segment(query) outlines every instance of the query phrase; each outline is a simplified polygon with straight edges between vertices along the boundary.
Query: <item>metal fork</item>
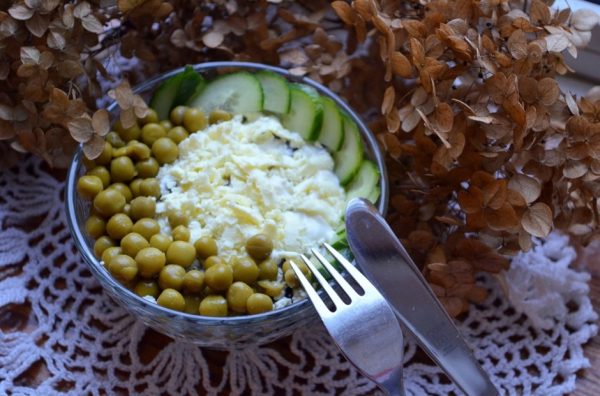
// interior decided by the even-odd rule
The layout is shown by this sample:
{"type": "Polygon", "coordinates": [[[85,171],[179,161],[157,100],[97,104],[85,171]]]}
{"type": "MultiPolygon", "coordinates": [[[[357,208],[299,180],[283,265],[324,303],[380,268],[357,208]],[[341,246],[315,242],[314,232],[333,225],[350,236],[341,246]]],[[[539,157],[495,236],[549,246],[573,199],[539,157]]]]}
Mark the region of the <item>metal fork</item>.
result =
{"type": "Polygon", "coordinates": [[[350,303],[346,304],[306,256],[302,255],[302,258],[333,303],[335,310],[331,311],[293,260],[291,266],[334,341],[349,361],[363,374],[375,382],[390,396],[404,396],[404,389],[402,375],[403,347],[403,335],[395,315],[384,298],[370,282],[347,260],[328,244],[323,244],[329,253],[338,261],[363,291],[362,293],[357,292],[318,250],[312,249],[313,254],[331,275],[350,299],[350,303]]]}

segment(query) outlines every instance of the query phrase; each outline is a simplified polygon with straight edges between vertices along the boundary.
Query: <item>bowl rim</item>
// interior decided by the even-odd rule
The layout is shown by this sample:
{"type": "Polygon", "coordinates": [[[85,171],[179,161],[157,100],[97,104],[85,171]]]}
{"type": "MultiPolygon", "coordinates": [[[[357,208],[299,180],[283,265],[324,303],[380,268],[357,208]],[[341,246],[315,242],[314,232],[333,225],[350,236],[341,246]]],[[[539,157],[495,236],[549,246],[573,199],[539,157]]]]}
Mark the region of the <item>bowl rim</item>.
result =
{"type": "MultiPolygon", "coordinates": [[[[78,225],[75,205],[76,201],[76,179],[83,153],[81,144],[75,153],[68,170],[65,189],[65,200],[67,223],[78,249],[87,265],[103,287],[111,286],[111,289],[119,291],[122,298],[130,302],[141,303],[156,315],[167,316],[173,316],[197,324],[234,326],[287,316],[290,312],[303,311],[311,307],[307,298],[280,308],[258,314],[222,317],[213,317],[191,314],[168,309],[137,295],[110,276],[87,244],[83,230],[78,225]]],[[[219,61],[221,62],[208,62],[191,65],[194,70],[201,73],[226,68],[237,68],[248,69],[256,71],[265,70],[271,71],[283,76],[289,81],[308,85],[314,88],[320,93],[330,98],[342,109],[346,112],[357,125],[361,133],[361,138],[370,144],[364,149],[371,154],[370,159],[375,162],[380,173],[380,195],[379,202],[376,206],[384,216],[387,212],[389,196],[389,185],[384,158],[379,145],[374,135],[358,115],[352,110],[348,104],[335,93],[323,85],[305,76],[296,75],[285,69],[269,65],[251,62],[219,61]]],[[[133,93],[141,93],[166,79],[182,72],[188,66],[183,66],[153,77],[133,87],[133,93]]],[[[117,105],[116,100],[111,102],[106,109],[109,113],[115,112],[117,105]]]]}

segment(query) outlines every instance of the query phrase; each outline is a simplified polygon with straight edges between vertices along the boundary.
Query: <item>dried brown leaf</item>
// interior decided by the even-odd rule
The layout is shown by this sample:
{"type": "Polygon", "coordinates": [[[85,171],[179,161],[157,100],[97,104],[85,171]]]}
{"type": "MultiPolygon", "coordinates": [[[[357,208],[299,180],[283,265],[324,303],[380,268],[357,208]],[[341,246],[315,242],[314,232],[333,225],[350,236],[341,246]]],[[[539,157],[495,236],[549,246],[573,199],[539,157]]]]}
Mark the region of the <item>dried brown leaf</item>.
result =
{"type": "Polygon", "coordinates": [[[104,109],[98,109],[93,115],[91,120],[93,129],[96,134],[100,136],[105,136],[110,130],[110,124],[109,113],[104,109]]]}
{"type": "Polygon", "coordinates": [[[210,48],[215,48],[222,44],[224,40],[224,35],[220,32],[216,31],[212,31],[205,34],[202,38],[202,40],[205,45],[210,48]]]}
{"type": "Polygon", "coordinates": [[[33,16],[34,15],[34,11],[26,6],[25,4],[17,3],[11,6],[8,10],[8,12],[14,19],[19,20],[27,20],[33,16]]]}
{"type": "Polygon", "coordinates": [[[39,37],[43,36],[47,30],[50,22],[49,18],[46,17],[39,14],[35,14],[34,16],[27,20],[25,24],[27,28],[34,36],[39,37]]]}
{"type": "Polygon", "coordinates": [[[343,22],[348,25],[353,25],[356,17],[356,13],[348,3],[344,1],[335,1],[331,3],[331,6],[343,22]]]}
{"type": "Polygon", "coordinates": [[[555,103],[558,99],[560,92],[559,86],[557,81],[551,78],[547,77],[542,79],[538,81],[537,89],[539,94],[541,103],[546,106],[550,106],[555,103]]]}
{"type": "Polygon", "coordinates": [[[552,211],[548,205],[538,202],[529,208],[523,215],[521,222],[522,227],[531,235],[542,238],[547,236],[550,232],[552,228],[552,211]]]}
{"type": "Polygon", "coordinates": [[[397,51],[393,51],[391,57],[391,61],[393,73],[399,76],[407,78],[412,76],[412,66],[407,57],[403,54],[397,51]]]}
{"type": "Polygon", "coordinates": [[[84,143],[83,148],[83,152],[87,159],[94,159],[99,157],[102,152],[105,145],[103,138],[97,135],[93,135],[90,140],[84,143]]]}
{"type": "Polygon", "coordinates": [[[85,16],[81,18],[82,25],[86,30],[90,32],[99,34],[103,32],[104,28],[100,21],[93,15],[90,14],[85,16]]]}
{"type": "Polygon", "coordinates": [[[90,117],[86,115],[78,117],[68,122],[67,125],[69,131],[74,140],[81,143],[86,142],[90,140],[94,134],[94,130],[92,126],[92,121],[90,117]]]}
{"type": "Polygon", "coordinates": [[[524,198],[526,203],[529,204],[533,202],[538,199],[541,193],[541,184],[535,179],[529,176],[522,174],[515,174],[510,180],[508,184],[509,188],[517,192],[524,198]]]}

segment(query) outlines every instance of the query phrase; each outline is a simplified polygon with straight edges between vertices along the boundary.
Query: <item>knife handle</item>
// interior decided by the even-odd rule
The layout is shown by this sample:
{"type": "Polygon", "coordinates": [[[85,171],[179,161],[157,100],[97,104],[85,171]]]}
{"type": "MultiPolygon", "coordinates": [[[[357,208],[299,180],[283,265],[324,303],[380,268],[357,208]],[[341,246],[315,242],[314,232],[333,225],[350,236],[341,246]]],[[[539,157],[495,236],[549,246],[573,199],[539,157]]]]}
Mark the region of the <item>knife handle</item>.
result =
{"type": "Polygon", "coordinates": [[[453,321],[449,316],[431,289],[418,268],[384,219],[369,202],[361,199],[354,199],[348,205],[346,212],[346,227],[349,244],[358,265],[373,284],[377,286],[394,310],[398,318],[426,352],[467,395],[479,396],[498,395],[498,392],[475,358],[453,321]]]}

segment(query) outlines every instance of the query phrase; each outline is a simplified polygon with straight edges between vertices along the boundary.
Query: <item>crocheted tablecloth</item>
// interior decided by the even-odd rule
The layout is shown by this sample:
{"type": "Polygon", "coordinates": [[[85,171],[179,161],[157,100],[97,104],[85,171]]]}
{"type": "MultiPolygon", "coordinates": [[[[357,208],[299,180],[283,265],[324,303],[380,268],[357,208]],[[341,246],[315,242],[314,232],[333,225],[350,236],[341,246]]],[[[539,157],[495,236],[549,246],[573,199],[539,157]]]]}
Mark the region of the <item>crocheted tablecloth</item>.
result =
{"type": "MultiPolygon", "coordinates": [[[[119,394],[247,394],[362,395],[379,393],[375,385],[359,374],[340,354],[322,326],[305,329],[272,344],[239,350],[219,351],[201,348],[167,338],[145,327],[107,296],[87,269],[76,249],[67,228],[63,209],[64,183],[56,179],[38,160],[32,159],[0,175],[0,353],[0,394],[48,395],[119,394]]],[[[480,306],[475,306],[458,325],[483,366],[503,394],[561,395],[575,390],[577,371],[590,365],[581,348],[597,332],[596,319],[589,297],[589,273],[572,270],[569,265],[577,256],[565,236],[553,234],[531,251],[516,258],[510,271],[503,275],[504,287],[494,278],[485,275],[477,281],[490,290],[489,298],[480,306]]],[[[457,392],[453,384],[433,365],[407,336],[405,359],[405,384],[409,395],[444,395],[457,392]]]]}

